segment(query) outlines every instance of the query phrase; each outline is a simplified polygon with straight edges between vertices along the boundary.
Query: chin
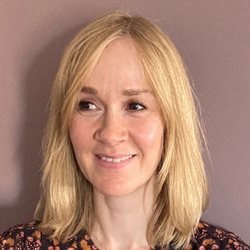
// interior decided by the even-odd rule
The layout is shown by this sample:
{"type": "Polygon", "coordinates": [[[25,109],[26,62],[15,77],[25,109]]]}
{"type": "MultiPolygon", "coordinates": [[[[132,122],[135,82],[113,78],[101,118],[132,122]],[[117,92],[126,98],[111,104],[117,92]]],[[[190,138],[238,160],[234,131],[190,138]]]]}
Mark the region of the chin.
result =
{"type": "Polygon", "coordinates": [[[123,185],[120,183],[109,183],[105,185],[103,185],[105,183],[101,183],[103,184],[101,186],[97,187],[94,187],[95,190],[99,193],[100,193],[104,196],[109,197],[118,197],[127,196],[131,194],[135,194],[138,193],[138,194],[145,189],[146,185],[147,184],[137,185],[128,185],[128,183],[126,183],[123,185]]]}

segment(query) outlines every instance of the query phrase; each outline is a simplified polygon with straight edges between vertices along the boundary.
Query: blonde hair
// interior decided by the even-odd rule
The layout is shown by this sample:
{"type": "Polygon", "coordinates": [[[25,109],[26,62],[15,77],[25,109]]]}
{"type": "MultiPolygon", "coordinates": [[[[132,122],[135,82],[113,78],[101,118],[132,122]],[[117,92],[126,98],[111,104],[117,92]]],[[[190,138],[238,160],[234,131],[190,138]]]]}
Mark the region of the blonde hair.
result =
{"type": "Polygon", "coordinates": [[[181,59],[175,47],[168,37],[156,26],[144,18],[137,16],[131,16],[123,12],[116,11],[102,17],[91,23],[76,35],[65,51],[53,86],[50,104],[50,110],[44,145],[44,154],[41,198],[35,212],[35,219],[40,220],[40,227],[43,231],[48,233],[54,238],[65,241],[78,233],[83,228],[91,233],[93,223],[93,210],[92,187],[80,171],[75,158],[68,132],[68,123],[73,112],[77,97],[81,89],[85,78],[92,70],[105,47],[115,39],[126,36],[132,39],[139,53],[149,85],[152,89],[158,101],[165,126],[165,146],[162,159],[157,171],[157,176],[155,186],[155,205],[152,212],[152,217],[148,224],[147,239],[152,246],[162,246],[176,248],[187,246],[194,231],[207,204],[207,185],[202,156],[202,134],[197,116],[191,87],[181,59]]]}

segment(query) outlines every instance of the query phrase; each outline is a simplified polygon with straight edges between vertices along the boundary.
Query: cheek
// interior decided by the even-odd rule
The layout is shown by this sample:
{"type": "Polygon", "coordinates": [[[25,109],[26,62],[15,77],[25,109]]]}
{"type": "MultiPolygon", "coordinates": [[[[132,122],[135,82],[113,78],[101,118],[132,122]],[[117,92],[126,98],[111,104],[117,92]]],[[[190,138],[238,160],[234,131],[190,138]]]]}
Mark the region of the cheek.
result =
{"type": "Polygon", "coordinates": [[[134,134],[136,137],[138,141],[143,147],[147,147],[146,146],[150,148],[150,150],[158,148],[160,149],[162,148],[163,140],[163,133],[164,129],[162,121],[156,117],[152,117],[154,118],[148,118],[146,119],[142,122],[137,122],[139,123],[134,126],[134,134]]]}
{"type": "Polygon", "coordinates": [[[84,122],[81,122],[81,117],[77,116],[74,116],[70,122],[69,127],[69,131],[70,137],[74,150],[78,150],[87,145],[89,140],[90,134],[90,128],[88,128],[84,122]]]}

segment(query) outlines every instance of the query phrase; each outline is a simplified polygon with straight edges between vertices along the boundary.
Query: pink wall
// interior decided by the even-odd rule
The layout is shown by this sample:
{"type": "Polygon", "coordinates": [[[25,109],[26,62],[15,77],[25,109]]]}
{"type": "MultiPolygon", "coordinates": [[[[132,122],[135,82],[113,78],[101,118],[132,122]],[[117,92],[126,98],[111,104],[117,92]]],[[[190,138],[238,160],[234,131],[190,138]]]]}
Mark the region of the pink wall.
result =
{"type": "Polygon", "coordinates": [[[41,161],[40,150],[41,139],[47,114],[46,106],[52,81],[57,69],[59,59],[65,46],[72,37],[72,35],[90,20],[109,10],[116,9],[122,9],[141,14],[155,21],[172,37],[183,56],[194,82],[196,92],[200,100],[211,156],[211,163],[207,167],[209,173],[211,197],[210,206],[203,217],[210,222],[221,225],[240,235],[246,242],[250,243],[250,130],[250,2],[246,0],[237,1],[231,0],[212,1],[184,0],[169,1],[163,0],[152,1],[134,0],[76,0],[72,1],[64,0],[21,0],[2,0],[0,9],[1,15],[0,25],[1,30],[0,39],[1,58],[0,71],[0,97],[1,101],[0,134],[0,155],[0,231],[14,224],[31,220],[32,214],[39,195],[39,166],[41,161]]]}

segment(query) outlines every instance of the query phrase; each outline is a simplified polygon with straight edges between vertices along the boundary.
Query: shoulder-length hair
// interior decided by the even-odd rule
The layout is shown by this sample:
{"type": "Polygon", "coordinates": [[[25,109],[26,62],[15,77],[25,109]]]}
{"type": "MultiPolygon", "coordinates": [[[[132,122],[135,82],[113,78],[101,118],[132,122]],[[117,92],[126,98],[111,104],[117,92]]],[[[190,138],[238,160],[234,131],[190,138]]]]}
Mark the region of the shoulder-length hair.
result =
{"type": "Polygon", "coordinates": [[[42,194],[35,213],[35,219],[40,220],[40,229],[61,241],[66,241],[83,229],[91,233],[94,217],[93,194],[91,185],[82,174],[76,161],[69,136],[68,125],[75,108],[76,101],[86,78],[96,64],[105,47],[115,39],[127,36],[132,39],[140,55],[147,81],[158,102],[165,127],[165,145],[162,159],[157,169],[155,187],[155,203],[150,220],[148,224],[147,237],[149,244],[153,246],[163,246],[177,248],[187,246],[194,231],[207,204],[207,184],[202,155],[202,141],[203,135],[199,124],[192,91],[186,72],[179,54],[172,42],[158,27],[140,16],[131,16],[124,12],[116,11],[102,17],[91,23],[78,33],[66,49],[61,61],[53,86],[50,102],[50,108],[44,144],[44,155],[42,183],[42,194]]]}

